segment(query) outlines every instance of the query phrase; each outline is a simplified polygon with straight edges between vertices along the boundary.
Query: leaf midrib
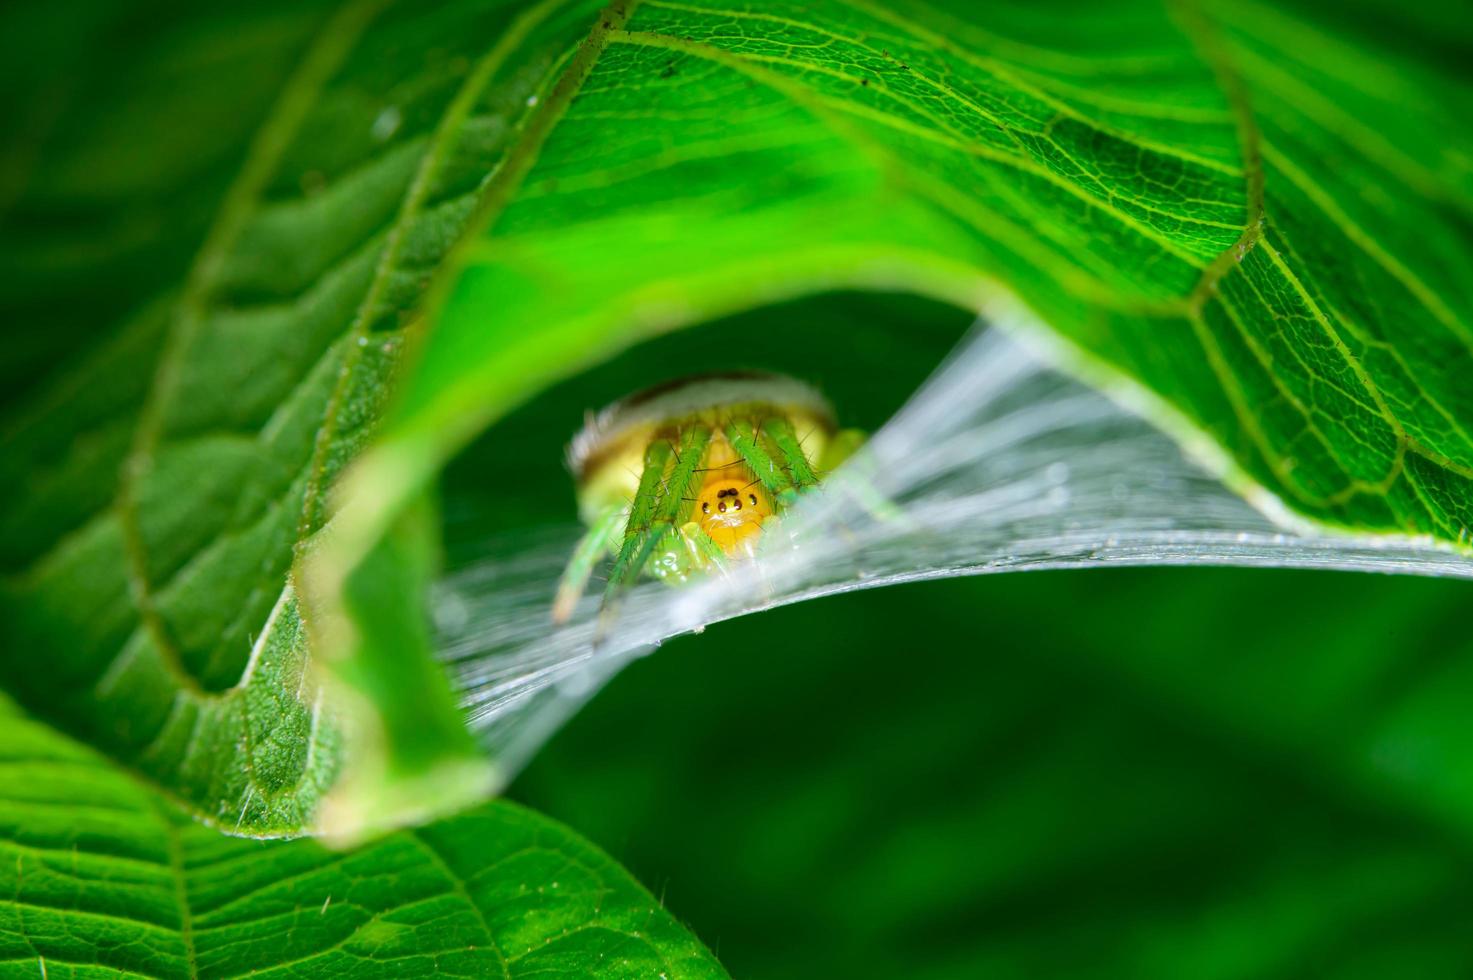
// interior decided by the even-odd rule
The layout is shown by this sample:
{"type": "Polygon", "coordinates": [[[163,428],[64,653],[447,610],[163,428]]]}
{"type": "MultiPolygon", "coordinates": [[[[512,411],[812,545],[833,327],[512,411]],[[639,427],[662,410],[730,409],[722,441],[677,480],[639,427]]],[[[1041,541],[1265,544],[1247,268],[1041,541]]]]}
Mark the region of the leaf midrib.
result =
{"type": "Polygon", "coordinates": [[[437,848],[416,828],[408,828],[404,832],[408,840],[412,841],[419,850],[429,858],[431,863],[447,880],[453,889],[473,912],[489,947],[496,955],[503,977],[510,978],[511,974],[507,956],[500,946],[481,906],[470,893],[465,881],[448,863],[437,848]]]}
{"type": "Polygon", "coordinates": [[[194,932],[193,913],[186,882],[183,855],[183,846],[179,830],[163,811],[157,802],[150,798],[149,804],[164,829],[177,902],[180,910],[180,936],[185,948],[189,976],[194,980],[200,976],[198,966],[194,932]]]}

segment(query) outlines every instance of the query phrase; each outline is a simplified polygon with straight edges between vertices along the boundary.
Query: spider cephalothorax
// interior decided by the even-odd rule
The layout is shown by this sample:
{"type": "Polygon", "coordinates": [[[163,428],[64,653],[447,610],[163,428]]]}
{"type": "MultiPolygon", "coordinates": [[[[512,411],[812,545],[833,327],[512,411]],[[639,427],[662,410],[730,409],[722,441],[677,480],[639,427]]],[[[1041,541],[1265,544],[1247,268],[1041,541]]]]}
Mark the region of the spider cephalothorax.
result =
{"type": "Polygon", "coordinates": [[[858,443],[857,433],[837,433],[832,408],[811,386],[776,374],[749,372],[705,375],[666,383],[620,401],[591,417],[569,446],[568,460],[577,484],[580,515],[589,528],[563,575],[554,608],[554,619],[568,619],[599,559],[614,555],[606,598],[646,573],[675,584],[728,560],[754,557],[764,529],[858,443]]]}

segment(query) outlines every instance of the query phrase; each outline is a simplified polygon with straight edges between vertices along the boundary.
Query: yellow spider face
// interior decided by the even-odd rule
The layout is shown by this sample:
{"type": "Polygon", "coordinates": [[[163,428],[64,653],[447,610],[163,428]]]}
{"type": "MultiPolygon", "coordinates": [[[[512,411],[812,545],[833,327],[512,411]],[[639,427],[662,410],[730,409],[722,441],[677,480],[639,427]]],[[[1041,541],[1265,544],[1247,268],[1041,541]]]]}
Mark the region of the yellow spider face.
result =
{"type": "Polygon", "coordinates": [[[772,514],[773,510],[765,492],[752,481],[741,483],[725,477],[706,481],[697,498],[694,518],[702,528],[725,553],[731,556],[751,553],[764,520],[772,514]]]}

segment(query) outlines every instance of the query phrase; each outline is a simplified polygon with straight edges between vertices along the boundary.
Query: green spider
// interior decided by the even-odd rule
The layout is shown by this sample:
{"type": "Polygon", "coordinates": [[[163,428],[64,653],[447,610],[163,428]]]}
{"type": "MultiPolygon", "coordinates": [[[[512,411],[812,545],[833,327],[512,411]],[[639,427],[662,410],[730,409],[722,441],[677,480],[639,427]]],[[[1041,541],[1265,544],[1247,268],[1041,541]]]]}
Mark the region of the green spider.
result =
{"type": "Polygon", "coordinates": [[[614,559],[604,596],[605,607],[644,573],[675,586],[730,561],[755,558],[763,530],[864,442],[857,430],[838,431],[831,405],[808,384],[779,375],[751,371],[702,375],[665,383],[625,398],[590,417],[568,448],[568,463],[576,481],[580,517],[588,527],[561,577],[553,608],[554,622],[567,622],[599,561],[610,554],[614,559]]]}

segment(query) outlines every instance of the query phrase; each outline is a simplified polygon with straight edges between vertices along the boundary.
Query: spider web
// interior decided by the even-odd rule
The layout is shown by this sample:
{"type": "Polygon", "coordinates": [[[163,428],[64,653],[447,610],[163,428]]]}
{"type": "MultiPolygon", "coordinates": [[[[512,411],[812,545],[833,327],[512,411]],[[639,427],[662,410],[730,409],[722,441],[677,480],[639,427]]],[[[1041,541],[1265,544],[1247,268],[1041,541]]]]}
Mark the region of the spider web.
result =
{"type": "Polygon", "coordinates": [[[977,330],[856,456],[784,519],[767,541],[763,557],[679,590],[648,582],[630,591],[610,624],[599,625],[597,597],[586,596],[568,626],[552,629],[548,613],[557,579],[578,535],[576,529],[530,544],[523,539],[519,552],[454,572],[438,583],[433,602],[441,650],[472,723],[508,780],[567,717],[623,666],[671,638],[729,618],[827,595],[914,581],[1000,572],[1121,565],[1219,565],[1311,568],[1473,578],[1473,556],[1429,539],[1343,534],[1303,524],[1264,490],[1248,490],[1252,504],[1223,485],[1230,471],[1220,452],[1200,439],[1185,438],[1186,450],[1126,405],[1146,406],[1142,392],[1122,388],[1107,396],[1058,370],[1059,354],[1016,308],[996,308],[987,313],[993,328],[977,330]]]}

